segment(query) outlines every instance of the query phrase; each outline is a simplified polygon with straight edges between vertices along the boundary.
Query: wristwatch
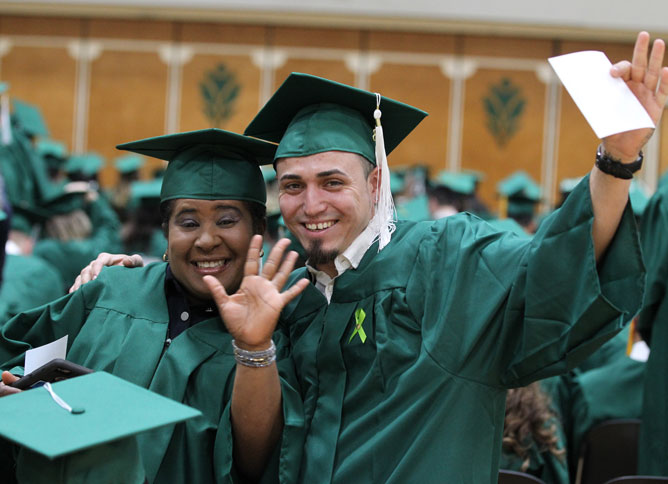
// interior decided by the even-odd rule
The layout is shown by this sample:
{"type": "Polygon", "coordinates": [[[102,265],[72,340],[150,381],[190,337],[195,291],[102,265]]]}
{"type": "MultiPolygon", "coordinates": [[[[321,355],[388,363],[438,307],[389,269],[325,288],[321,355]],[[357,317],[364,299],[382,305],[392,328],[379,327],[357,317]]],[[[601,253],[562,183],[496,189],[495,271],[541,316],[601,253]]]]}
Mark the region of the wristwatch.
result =
{"type": "Polygon", "coordinates": [[[619,160],[613,158],[603,150],[603,147],[601,143],[597,149],[595,165],[603,172],[620,179],[629,179],[633,178],[633,174],[639,170],[642,166],[644,156],[641,150],[638,157],[635,161],[628,163],[623,163],[619,160]]]}

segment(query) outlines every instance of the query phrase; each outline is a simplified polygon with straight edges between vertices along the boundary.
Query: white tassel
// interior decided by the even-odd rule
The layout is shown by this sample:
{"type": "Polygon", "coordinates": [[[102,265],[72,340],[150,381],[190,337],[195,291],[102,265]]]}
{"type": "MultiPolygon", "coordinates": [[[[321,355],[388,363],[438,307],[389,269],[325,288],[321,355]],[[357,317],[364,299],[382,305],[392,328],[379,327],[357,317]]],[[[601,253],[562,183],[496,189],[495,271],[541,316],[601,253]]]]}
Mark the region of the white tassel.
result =
{"type": "Polygon", "coordinates": [[[0,125],[2,141],[2,145],[8,145],[12,143],[11,123],[10,119],[9,98],[7,95],[2,95],[0,98],[0,125]]]}
{"type": "Polygon", "coordinates": [[[374,131],[376,164],[381,171],[377,186],[377,199],[375,207],[375,213],[370,223],[375,230],[376,238],[379,242],[379,252],[391,241],[391,234],[396,230],[396,212],[391,192],[390,183],[390,174],[389,167],[385,150],[383,132],[380,120],[382,114],[379,108],[380,107],[381,95],[376,93],[377,107],[373,114],[376,121],[376,126],[374,131]]]}

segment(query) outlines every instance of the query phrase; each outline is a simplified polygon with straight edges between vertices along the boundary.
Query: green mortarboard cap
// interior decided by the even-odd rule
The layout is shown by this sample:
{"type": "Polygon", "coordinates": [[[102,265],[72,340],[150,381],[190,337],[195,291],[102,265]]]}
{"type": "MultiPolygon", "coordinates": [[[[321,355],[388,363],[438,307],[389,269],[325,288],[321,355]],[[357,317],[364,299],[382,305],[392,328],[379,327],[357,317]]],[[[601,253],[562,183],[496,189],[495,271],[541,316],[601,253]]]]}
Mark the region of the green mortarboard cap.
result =
{"type": "Polygon", "coordinates": [[[69,174],[78,172],[84,174],[82,175],[90,176],[98,173],[104,164],[104,159],[96,153],[91,152],[85,154],[73,155],[68,159],[64,167],[65,172],[69,174]]]}
{"type": "Polygon", "coordinates": [[[636,216],[641,216],[645,209],[649,201],[649,197],[645,189],[642,184],[635,179],[633,179],[630,186],[629,191],[629,197],[631,204],[633,212],[636,216]]]}
{"type": "Polygon", "coordinates": [[[36,150],[39,155],[43,157],[49,156],[60,159],[65,159],[67,156],[67,151],[64,143],[59,142],[51,139],[45,138],[41,138],[36,144],[36,150]]]}
{"type": "MultiPolygon", "coordinates": [[[[377,103],[376,94],[312,75],[292,72],[247,127],[244,134],[279,143],[275,158],[306,156],[327,151],[340,151],[356,153],[364,157],[375,165],[375,144],[373,140],[373,130],[375,126],[374,113],[377,103]]],[[[381,118],[387,155],[427,116],[426,112],[403,103],[382,96],[380,104],[381,118]]]]}
{"type": "Polygon", "coordinates": [[[276,180],[277,176],[276,175],[276,171],[271,167],[267,166],[263,166],[261,169],[263,177],[265,183],[269,183],[275,180],[276,180]]]}
{"type": "Polygon", "coordinates": [[[129,173],[135,171],[139,169],[143,166],[144,162],[144,158],[138,155],[134,154],[128,154],[116,158],[114,162],[115,166],[119,172],[124,174],[129,173]]]}
{"type": "Polygon", "coordinates": [[[504,219],[491,219],[486,221],[491,225],[497,230],[501,232],[512,232],[524,238],[529,238],[530,236],[522,227],[521,225],[511,218],[506,218],[504,219]]]}
{"type": "Polygon", "coordinates": [[[13,114],[14,118],[23,131],[33,136],[48,136],[49,133],[39,107],[35,106],[17,99],[13,99],[13,114]]]}
{"type": "Polygon", "coordinates": [[[15,417],[0,420],[0,434],[6,438],[52,459],[166,425],[183,421],[201,415],[199,411],[162,396],[105,372],[96,372],[53,384],[52,390],[73,409],[83,409],[83,413],[73,414],[59,405],[45,388],[38,387],[0,399],[0,412],[4,415],[15,417]]]}
{"type": "Polygon", "coordinates": [[[398,193],[404,190],[405,185],[405,181],[402,175],[398,174],[393,171],[390,174],[390,189],[393,194],[398,193]]]}
{"type": "Polygon", "coordinates": [[[0,82],[0,95],[6,93],[9,89],[9,83],[7,82],[0,82]]]}
{"type": "Polygon", "coordinates": [[[130,200],[153,199],[160,199],[160,196],[162,184],[162,179],[160,178],[144,181],[134,181],[130,186],[130,200]]]}
{"type": "Polygon", "coordinates": [[[161,136],[118,145],[117,148],[169,161],[162,184],[161,201],[179,198],[190,198],[212,200],[220,199],[253,201],[264,205],[266,201],[266,188],[259,165],[272,163],[276,145],[270,143],[220,129],[206,129],[195,131],[161,136]]]}
{"type": "Polygon", "coordinates": [[[486,177],[485,173],[482,172],[477,170],[469,169],[462,169],[460,173],[469,175],[473,177],[475,182],[477,183],[484,180],[486,177]]]}
{"type": "Polygon", "coordinates": [[[566,178],[562,180],[559,184],[559,191],[563,194],[570,194],[573,190],[580,182],[582,179],[582,177],[576,177],[574,178],[566,178]]]}
{"type": "Polygon", "coordinates": [[[470,195],[475,191],[476,179],[472,174],[466,173],[458,173],[447,171],[441,171],[434,181],[435,184],[443,186],[455,192],[466,195],[470,195]]]}
{"type": "Polygon", "coordinates": [[[403,220],[419,221],[430,220],[431,216],[429,209],[428,197],[426,195],[422,195],[413,198],[396,206],[398,219],[403,220]]]}
{"type": "Polygon", "coordinates": [[[510,199],[515,197],[527,199],[536,202],[540,200],[541,194],[541,190],[537,183],[525,172],[519,171],[500,181],[497,185],[497,189],[500,194],[510,199]]]}

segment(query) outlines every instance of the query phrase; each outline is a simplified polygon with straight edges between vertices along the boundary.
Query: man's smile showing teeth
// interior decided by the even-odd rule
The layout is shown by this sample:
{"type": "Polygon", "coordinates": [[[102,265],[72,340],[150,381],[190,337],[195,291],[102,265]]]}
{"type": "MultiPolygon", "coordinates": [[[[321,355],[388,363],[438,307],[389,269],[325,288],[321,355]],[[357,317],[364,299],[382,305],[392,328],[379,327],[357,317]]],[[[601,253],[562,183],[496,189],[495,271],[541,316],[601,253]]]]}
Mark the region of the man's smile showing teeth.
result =
{"type": "Polygon", "coordinates": [[[334,225],[336,221],[327,221],[329,222],[315,223],[306,223],[305,225],[308,230],[323,230],[328,228],[334,225]]]}

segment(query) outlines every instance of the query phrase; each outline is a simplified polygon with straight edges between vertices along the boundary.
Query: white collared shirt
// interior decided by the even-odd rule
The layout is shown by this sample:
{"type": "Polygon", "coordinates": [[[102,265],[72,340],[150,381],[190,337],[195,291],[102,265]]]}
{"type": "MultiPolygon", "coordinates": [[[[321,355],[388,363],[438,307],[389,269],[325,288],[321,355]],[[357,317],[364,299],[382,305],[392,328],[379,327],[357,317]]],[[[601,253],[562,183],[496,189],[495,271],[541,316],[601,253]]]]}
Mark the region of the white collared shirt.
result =
{"type": "Polygon", "coordinates": [[[326,298],[329,304],[333,292],[335,279],[349,269],[356,269],[361,261],[364,255],[373,243],[377,235],[376,231],[369,225],[358,236],[343,253],[339,254],[334,260],[334,264],[338,274],[333,279],[325,272],[318,270],[306,263],[306,267],[315,279],[315,286],[326,298]]]}

